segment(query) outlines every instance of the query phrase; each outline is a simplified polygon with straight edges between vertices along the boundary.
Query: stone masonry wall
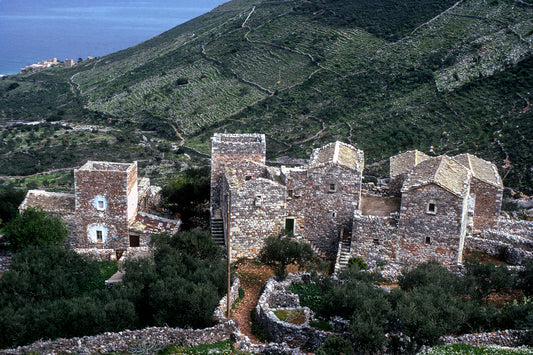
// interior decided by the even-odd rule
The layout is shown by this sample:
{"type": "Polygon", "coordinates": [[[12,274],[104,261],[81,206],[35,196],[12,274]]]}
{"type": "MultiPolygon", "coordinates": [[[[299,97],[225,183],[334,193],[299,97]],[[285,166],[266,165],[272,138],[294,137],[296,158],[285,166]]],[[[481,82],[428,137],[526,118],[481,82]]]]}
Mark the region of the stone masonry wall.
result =
{"type": "Polygon", "coordinates": [[[497,224],[501,209],[501,205],[503,196],[503,189],[486,183],[474,177],[473,176],[470,186],[470,193],[475,194],[475,206],[473,219],[474,225],[474,229],[479,230],[483,230],[491,228],[497,224]]]}
{"type": "Polygon", "coordinates": [[[466,204],[466,197],[461,198],[434,184],[430,184],[403,193],[401,209],[401,216],[398,231],[400,238],[398,249],[398,261],[409,264],[415,264],[429,260],[436,260],[444,265],[449,267],[457,264],[461,259],[461,250],[462,244],[461,235],[464,231],[464,226],[466,222],[463,208],[466,204]],[[435,213],[428,211],[429,202],[435,204],[435,213]]]}
{"type": "Polygon", "coordinates": [[[216,211],[220,208],[221,200],[221,189],[223,170],[225,166],[231,167],[244,160],[249,160],[264,164],[266,157],[266,145],[265,136],[261,134],[220,134],[216,133],[211,140],[211,202],[210,200],[212,212],[216,211]]]}
{"type": "Polygon", "coordinates": [[[361,257],[372,266],[378,262],[395,262],[399,239],[397,232],[397,222],[394,218],[373,216],[363,216],[356,212],[354,218],[350,254],[354,257],[361,257]]]}
{"type": "Polygon", "coordinates": [[[112,248],[126,248],[129,244],[127,237],[128,231],[128,174],[124,171],[102,170],[81,170],[75,170],[76,200],[76,215],[80,222],[81,230],[85,232],[85,236],[79,242],[79,247],[112,248]],[[106,228],[106,232],[102,243],[91,242],[89,238],[88,233],[91,227],[101,226],[106,228]],[[100,210],[95,207],[95,200],[98,196],[105,198],[105,208],[100,210]]]}
{"type": "Polygon", "coordinates": [[[285,191],[285,187],[277,182],[262,178],[247,180],[241,181],[238,187],[233,187],[231,191],[230,203],[231,207],[230,222],[230,230],[231,238],[230,242],[231,256],[231,260],[236,260],[240,257],[256,257],[264,245],[264,241],[268,236],[279,235],[283,228],[286,214],[285,191]]]}
{"type": "Polygon", "coordinates": [[[318,348],[324,342],[326,338],[334,333],[317,329],[310,326],[309,322],[312,317],[312,311],[307,307],[301,307],[299,301],[299,297],[286,289],[293,282],[302,282],[302,277],[309,276],[309,274],[289,274],[285,281],[279,282],[272,278],[268,281],[256,307],[259,322],[270,337],[276,342],[285,342],[290,346],[301,347],[314,350],[318,348]],[[306,321],[299,325],[282,321],[274,313],[275,310],[292,310],[297,309],[303,311],[306,315],[306,321]]]}
{"type": "Polygon", "coordinates": [[[352,228],[353,211],[359,209],[361,176],[359,172],[334,164],[310,168],[305,175],[298,175],[291,179],[287,183],[299,197],[288,202],[288,209],[296,215],[305,215],[304,225],[300,227],[304,238],[310,242],[322,252],[328,255],[336,255],[340,232],[342,228],[347,234],[352,228]],[[302,180],[296,179],[296,177],[303,178],[302,180]]]}

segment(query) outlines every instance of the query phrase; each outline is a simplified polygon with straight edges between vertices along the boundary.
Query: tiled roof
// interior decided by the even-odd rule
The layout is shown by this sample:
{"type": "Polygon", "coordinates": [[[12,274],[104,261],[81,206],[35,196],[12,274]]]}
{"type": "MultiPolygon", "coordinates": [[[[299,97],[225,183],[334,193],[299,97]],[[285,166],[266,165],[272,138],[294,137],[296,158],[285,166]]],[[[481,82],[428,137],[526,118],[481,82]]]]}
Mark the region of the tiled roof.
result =
{"type": "Polygon", "coordinates": [[[495,186],[503,188],[503,184],[499,174],[495,165],[492,163],[477,157],[474,155],[466,153],[455,156],[453,159],[471,171],[473,177],[495,186]]]}
{"type": "Polygon", "coordinates": [[[25,209],[29,207],[41,208],[42,209],[49,212],[58,212],[73,213],[75,210],[75,198],[74,194],[62,193],[49,192],[42,190],[29,190],[24,200],[20,206],[20,209],[25,209]]]}
{"type": "Polygon", "coordinates": [[[437,157],[428,159],[418,164],[410,173],[402,188],[402,192],[412,190],[431,183],[436,184],[454,194],[462,198],[467,194],[471,175],[470,171],[450,157],[444,155],[437,157]]]}
{"type": "Polygon", "coordinates": [[[402,153],[398,154],[390,158],[390,177],[392,178],[398,175],[402,174],[407,173],[412,170],[415,166],[431,157],[422,152],[417,150],[413,150],[402,153]]]}
{"type": "Polygon", "coordinates": [[[348,144],[337,141],[325,146],[314,150],[309,165],[312,167],[330,163],[340,164],[349,168],[362,171],[364,167],[364,152],[348,144]]]}

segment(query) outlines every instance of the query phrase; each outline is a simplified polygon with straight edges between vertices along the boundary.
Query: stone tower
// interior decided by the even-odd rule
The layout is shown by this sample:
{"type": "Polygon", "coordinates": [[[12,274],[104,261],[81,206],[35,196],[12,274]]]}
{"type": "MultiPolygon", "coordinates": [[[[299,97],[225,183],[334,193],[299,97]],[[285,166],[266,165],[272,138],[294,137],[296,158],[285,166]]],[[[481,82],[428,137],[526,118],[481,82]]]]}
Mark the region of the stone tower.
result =
{"type": "Polygon", "coordinates": [[[86,235],[86,246],[108,249],[126,249],[129,245],[129,239],[128,230],[129,224],[135,217],[137,213],[138,192],[137,171],[137,162],[129,164],[125,163],[97,162],[90,161],[74,171],[75,183],[75,213],[79,223],[81,233],[86,235]]]}
{"type": "Polygon", "coordinates": [[[223,172],[225,167],[231,167],[243,161],[247,160],[263,164],[265,164],[266,156],[266,140],[264,134],[225,134],[215,133],[211,140],[211,146],[212,150],[211,159],[211,216],[220,219],[221,189],[223,172]]]}

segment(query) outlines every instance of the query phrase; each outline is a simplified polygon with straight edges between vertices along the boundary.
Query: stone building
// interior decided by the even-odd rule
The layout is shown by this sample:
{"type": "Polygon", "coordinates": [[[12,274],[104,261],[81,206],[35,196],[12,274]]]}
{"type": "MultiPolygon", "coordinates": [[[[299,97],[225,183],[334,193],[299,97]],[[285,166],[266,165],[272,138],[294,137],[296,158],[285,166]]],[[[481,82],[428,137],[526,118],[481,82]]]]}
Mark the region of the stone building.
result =
{"type": "Polygon", "coordinates": [[[359,208],[363,163],[363,152],[347,144],[336,142],[315,150],[308,165],[294,168],[282,167],[276,168],[265,165],[266,144],[264,135],[252,134],[216,134],[212,139],[211,202],[212,225],[223,224],[226,246],[229,240],[232,260],[242,257],[252,257],[257,255],[263,246],[266,237],[279,234],[285,230],[310,242],[318,252],[328,255],[335,255],[341,230],[345,230],[349,233],[354,210],[359,208]]]}
{"type": "Polygon", "coordinates": [[[69,231],[67,242],[74,248],[88,250],[95,249],[112,254],[121,253],[128,250],[132,251],[147,247],[151,233],[165,232],[174,233],[179,229],[180,221],[163,218],[150,213],[152,208],[158,204],[159,194],[159,188],[150,186],[149,178],[138,179],[136,162],[130,164],[126,163],[100,162],[90,161],[74,171],[75,193],[71,194],[47,192],[39,190],[30,190],[20,207],[21,211],[29,207],[39,207],[46,211],[60,215],[66,224],[69,231]]]}
{"type": "Polygon", "coordinates": [[[391,187],[387,194],[374,194],[361,188],[364,165],[364,155],[362,151],[348,144],[335,142],[314,150],[308,163],[297,167],[272,167],[265,164],[265,136],[256,134],[216,134],[212,139],[212,174],[211,179],[212,227],[223,232],[224,242],[229,246],[232,260],[242,257],[255,257],[264,245],[265,238],[286,231],[310,243],[315,250],[323,255],[340,257],[341,252],[353,257],[361,257],[370,262],[391,262],[401,264],[415,264],[429,260],[436,260],[449,267],[460,263],[466,234],[476,229],[488,228],[497,222],[501,204],[501,180],[493,164],[471,155],[431,157],[419,151],[410,151],[392,157],[390,167],[391,187]]]}

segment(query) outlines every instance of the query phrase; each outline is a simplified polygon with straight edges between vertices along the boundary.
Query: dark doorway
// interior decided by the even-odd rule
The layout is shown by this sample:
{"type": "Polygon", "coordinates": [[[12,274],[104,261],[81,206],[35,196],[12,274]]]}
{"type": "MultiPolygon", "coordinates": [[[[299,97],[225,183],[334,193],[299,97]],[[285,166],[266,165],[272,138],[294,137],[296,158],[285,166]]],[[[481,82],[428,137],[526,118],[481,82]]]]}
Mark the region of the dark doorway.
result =
{"type": "Polygon", "coordinates": [[[285,230],[286,234],[290,234],[294,235],[295,233],[295,222],[294,218],[286,218],[285,225],[285,230]]]}

